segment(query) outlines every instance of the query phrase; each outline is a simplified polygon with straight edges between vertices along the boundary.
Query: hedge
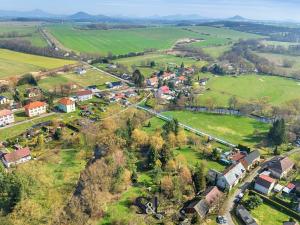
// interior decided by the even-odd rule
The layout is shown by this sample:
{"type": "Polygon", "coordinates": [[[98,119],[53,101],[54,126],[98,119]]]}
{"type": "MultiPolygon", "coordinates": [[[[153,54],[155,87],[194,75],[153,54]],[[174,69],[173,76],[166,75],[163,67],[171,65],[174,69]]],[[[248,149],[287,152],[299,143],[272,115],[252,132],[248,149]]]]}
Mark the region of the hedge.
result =
{"type": "Polygon", "coordinates": [[[273,200],[272,200],[266,196],[263,195],[255,191],[251,190],[250,189],[249,193],[258,195],[260,197],[264,200],[265,203],[269,204],[275,208],[291,217],[300,221],[300,214],[294,211],[279,203],[273,200]]]}

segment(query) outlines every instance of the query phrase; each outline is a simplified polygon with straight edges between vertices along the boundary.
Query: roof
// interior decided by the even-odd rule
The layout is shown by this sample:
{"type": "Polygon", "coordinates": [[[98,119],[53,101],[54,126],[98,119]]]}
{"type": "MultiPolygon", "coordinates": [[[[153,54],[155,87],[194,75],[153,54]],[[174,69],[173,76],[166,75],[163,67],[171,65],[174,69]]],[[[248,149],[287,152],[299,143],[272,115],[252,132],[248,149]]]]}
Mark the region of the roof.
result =
{"type": "Polygon", "coordinates": [[[231,156],[231,160],[236,161],[236,162],[241,160],[242,159],[246,156],[246,154],[242,152],[239,152],[235,153],[235,154],[231,156]]]}
{"type": "Polygon", "coordinates": [[[275,179],[272,178],[266,175],[258,175],[260,176],[256,179],[255,183],[259,185],[269,189],[272,184],[275,183],[275,179]]]}
{"type": "Polygon", "coordinates": [[[3,157],[5,160],[5,161],[10,162],[15,162],[22,158],[29,156],[30,156],[30,151],[28,147],[25,147],[27,148],[23,148],[15,151],[14,152],[5,154],[3,157]]]}
{"type": "Polygon", "coordinates": [[[5,110],[0,110],[0,117],[7,116],[13,114],[11,110],[3,109],[5,110]]]}
{"type": "Polygon", "coordinates": [[[284,222],[283,225],[298,225],[298,223],[296,222],[284,222]]]}
{"type": "Polygon", "coordinates": [[[295,184],[291,183],[289,183],[286,187],[291,190],[292,190],[296,187],[295,184]]]}
{"type": "Polygon", "coordinates": [[[270,167],[270,169],[275,171],[279,173],[282,173],[286,171],[290,168],[294,166],[294,164],[288,157],[284,157],[284,158],[276,160],[270,167]]]}
{"type": "Polygon", "coordinates": [[[211,205],[213,204],[222,197],[223,193],[220,191],[219,190],[216,186],[211,186],[213,187],[209,187],[203,194],[204,197],[208,204],[211,205]]]}
{"type": "Polygon", "coordinates": [[[202,217],[203,217],[208,213],[209,209],[210,208],[208,203],[203,199],[202,200],[196,199],[192,200],[185,208],[188,208],[192,209],[192,208],[202,217]]]}
{"type": "Polygon", "coordinates": [[[158,82],[158,78],[157,77],[153,77],[148,79],[151,83],[155,83],[158,82]]]}
{"type": "Polygon", "coordinates": [[[244,206],[240,205],[239,204],[236,208],[236,212],[237,214],[243,222],[247,225],[257,225],[256,221],[255,221],[251,215],[246,209],[244,206]]]}
{"type": "Polygon", "coordinates": [[[6,99],[8,98],[4,96],[0,96],[0,100],[6,99]]]}
{"type": "Polygon", "coordinates": [[[246,156],[243,160],[248,166],[251,165],[252,165],[252,163],[256,160],[260,158],[260,152],[258,150],[254,150],[256,151],[253,151],[246,156]]]}
{"type": "Polygon", "coordinates": [[[63,105],[73,105],[74,103],[71,99],[67,98],[63,98],[59,100],[59,103],[63,105]]]}
{"type": "Polygon", "coordinates": [[[244,174],[246,170],[242,164],[240,163],[238,163],[231,166],[226,170],[223,173],[224,176],[229,185],[233,185],[236,181],[237,180],[244,174]]]}
{"type": "Polygon", "coordinates": [[[30,103],[24,107],[26,111],[27,110],[30,110],[36,108],[42,107],[46,105],[46,103],[37,101],[35,102],[30,103]]]}
{"type": "Polygon", "coordinates": [[[79,91],[75,94],[78,96],[82,96],[91,95],[94,93],[92,91],[88,90],[82,90],[84,91],[79,91]]]}
{"type": "Polygon", "coordinates": [[[275,184],[274,190],[278,192],[282,191],[282,190],[284,187],[282,185],[278,184],[276,186],[275,184]]]}
{"type": "Polygon", "coordinates": [[[160,90],[164,93],[169,93],[170,90],[168,86],[163,86],[159,88],[161,89],[160,90]]]}
{"type": "Polygon", "coordinates": [[[122,85],[122,82],[121,81],[117,81],[115,82],[111,82],[111,85],[114,86],[118,86],[122,85]]]}

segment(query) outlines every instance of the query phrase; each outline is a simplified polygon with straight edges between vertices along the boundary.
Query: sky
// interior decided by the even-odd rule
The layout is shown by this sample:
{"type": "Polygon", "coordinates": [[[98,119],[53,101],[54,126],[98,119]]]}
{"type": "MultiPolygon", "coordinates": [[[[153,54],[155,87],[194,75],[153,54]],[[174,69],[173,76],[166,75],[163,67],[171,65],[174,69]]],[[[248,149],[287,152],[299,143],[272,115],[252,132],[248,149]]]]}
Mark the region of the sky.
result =
{"type": "Polygon", "coordinates": [[[147,17],[157,15],[163,16],[179,14],[184,15],[196,14],[200,16],[214,18],[224,18],[236,15],[240,15],[247,18],[254,19],[290,20],[300,21],[300,0],[0,0],[0,10],[6,10],[29,11],[35,9],[40,9],[51,13],[60,14],[71,14],[80,11],[84,11],[93,14],[100,14],[112,16],[120,15],[127,16],[147,17]]]}

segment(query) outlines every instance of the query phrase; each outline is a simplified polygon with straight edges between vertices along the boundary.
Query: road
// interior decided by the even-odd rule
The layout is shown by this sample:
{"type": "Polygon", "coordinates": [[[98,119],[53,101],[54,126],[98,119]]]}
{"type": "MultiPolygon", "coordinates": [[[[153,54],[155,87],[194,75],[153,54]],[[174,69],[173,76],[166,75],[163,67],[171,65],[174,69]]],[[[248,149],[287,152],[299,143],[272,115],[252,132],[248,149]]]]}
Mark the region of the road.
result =
{"type": "MultiPolygon", "coordinates": [[[[268,164],[268,162],[272,161],[275,157],[269,157],[262,165],[258,167],[254,170],[250,172],[250,174],[244,179],[242,183],[239,184],[239,188],[235,190],[236,191],[232,194],[230,196],[227,200],[226,210],[225,215],[227,217],[228,221],[227,225],[235,225],[232,218],[232,211],[234,207],[235,204],[234,201],[240,193],[243,193],[249,186],[254,179],[259,173],[259,171],[263,170],[268,164]]],[[[300,148],[297,148],[283,154],[283,156],[289,156],[295,153],[300,152],[300,148]]]]}
{"type": "MultiPolygon", "coordinates": [[[[178,123],[180,124],[178,125],[186,130],[187,130],[200,136],[203,136],[208,137],[213,140],[214,140],[219,143],[223,144],[230,147],[236,147],[236,145],[229,142],[216,137],[212,136],[201,131],[191,127],[182,123],[178,123]]],[[[171,121],[172,119],[161,114],[155,111],[142,106],[137,105],[137,108],[141,110],[143,110],[163,120],[167,121],[171,121]]]]}

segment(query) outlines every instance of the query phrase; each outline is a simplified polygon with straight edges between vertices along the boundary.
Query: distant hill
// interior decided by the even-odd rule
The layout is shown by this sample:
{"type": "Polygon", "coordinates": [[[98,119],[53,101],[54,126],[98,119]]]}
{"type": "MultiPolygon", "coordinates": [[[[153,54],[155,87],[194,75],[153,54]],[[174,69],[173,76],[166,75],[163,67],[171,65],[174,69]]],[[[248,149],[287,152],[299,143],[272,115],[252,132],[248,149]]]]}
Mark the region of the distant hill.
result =
{"type": "Polygon", "coordinates": [[[250,21],[250,20],[239,15],[236,15],[236,16],[228,18],[227,20],[232,21],[250,21]]]}
{"type": "Polygon", "coordinates": [[[5,18],[17,18],[21,17],[26,18],[56,18],[60,16],[52,14],[51,14],[38,9],[30,11],[14,11],[0,10],[0,17],[5,18]]]}

